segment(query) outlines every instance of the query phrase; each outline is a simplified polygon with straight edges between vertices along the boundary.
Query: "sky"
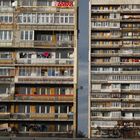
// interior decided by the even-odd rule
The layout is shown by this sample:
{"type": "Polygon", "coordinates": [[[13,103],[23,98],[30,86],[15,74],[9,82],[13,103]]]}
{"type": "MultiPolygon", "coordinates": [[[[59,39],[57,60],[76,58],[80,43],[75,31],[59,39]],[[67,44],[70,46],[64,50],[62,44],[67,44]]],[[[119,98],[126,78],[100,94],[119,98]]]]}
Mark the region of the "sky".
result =
{"type": "Polygon", "coordinates": [[[82,86],[83,86],[83,90],[80,90],[79,88],[78,95],[78,109],[79,113],[78,118],[78,129],[82,131],[86,134],[87,134],[88,120],[88,86],[88,0],[79,0],[79,31],[80,29],[79,38],[79,44],[78,48],[79,52],[78,54],[79,68],[79,87],[82,86]]]}

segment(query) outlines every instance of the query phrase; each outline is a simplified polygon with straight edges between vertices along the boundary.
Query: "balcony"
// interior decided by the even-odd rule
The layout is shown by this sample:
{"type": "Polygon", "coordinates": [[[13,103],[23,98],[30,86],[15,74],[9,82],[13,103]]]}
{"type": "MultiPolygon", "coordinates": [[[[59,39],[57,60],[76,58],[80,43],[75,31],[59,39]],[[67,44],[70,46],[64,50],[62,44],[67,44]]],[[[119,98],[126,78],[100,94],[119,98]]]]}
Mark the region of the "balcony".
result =
{"type": "Polygon", "coordinates": [[[29,41],[25,40],[27,41],[21,40],[20,42],[16,42],[15,46],[16,45],[18,44],[19,46],[17,47],[26,48],[33,48],[34,46],[34,42],[31,40],[27,40],[29,41]]]}
{"type": "Polygon", "coordinates": [[[125,40],[129,39],[132,40],[139,40],[140,39],[140,35],[135,36],[137,35],[133,36],[122,36],[122,39],[125,40]]]}
{"type": "Polygon", "coordinates": [[[69,115],[69,114],[64,113],[62,114],[47,114],[49,115],[45,114],[32,114],[30,115],[30,119],[36,119],[34,120],[39,119],[44,120],[42,119],[47,120],[45,119],[50,120],[60,120],[58,121],[62,120],[65,121],[63,120],[67,121],[66,120],[70,121],[71,120],[72,122],[73,118],[73,115],[69,115]]]}
{"type": "Polygon", "coordinates": [[[16,100],[20,100],[27,101],[25,100],[32,102],[38,101],[41,102],[41,101],[43,102],[47,101],[45,102],[73,102],[73,95],[64,95],[60,96],[56,95],[32,95],[28,94],[30,95],[16,94],[16,100]]]}
{"type": "Polygon", "coordinates": [[[0,112],[0,119],[9,119],[10,117],[10,113],[6,112],[0,112]]]}
{"type": "Polygon", "coordinates": [[[0,100],[1,102],[9,100],[8,101],[15,99],[14,98],[13,93],[7,93],[9,94],[5,93],[4,94],[0,94],[0,100]]]}
{"type": "Polygon", "coordinates": [[[0,43],[0,47],[12,47],[12,40],[8,41],[9,40],[3,41],[5,40],[1,40],[0,43]]]}
{"type": "Polygon", "coordinates": [[[6,7],[2,6],[4,7],[0,7],[0,12],[7,12],[7,11],[12,13],[14,10],[12,7],[6,7]]]}
{"type": "Polygon", "coordinates": [[[112,9],[114,8],[110,9],[109,8],[99,9],[92,9],[91,12],[94,13],[105,13],[116,12],[120,12],[121,10],[120,6],[119,8],[112,9]]]}
{"type": "Polygon", "coordinates": [[[140,107],[130,106],[128,107],[122,107],[122,111],[129,111],[127,112],[132,111],[138,111],[139,112],[140,111],[140,107]]]}
{"type": "Polygon", "coordinates": [[[91,110],[98,111],[111,111],[109,110],[117,111],[121,111],[121,106],[115,107],[110,106],[102,107],[104,106],[99,106],[97,107],[91,107],[91,110]]]}
{"type": "Polygon", "coordinates": [[[121,99],[119,98],[115,98],[109,97],[111,98],[91,98],[91,101],[94,101],[94,103],[97,102],[104,102],[113,101],[111,102],[116,101],[121,101],[121,99]]]}
{"type": "Polygon", "coordinates": [[[40,47],[51,48],[72,48],[74,45],[73,41],[63,41],[54,43],[46,41],[34,41],[34,46],[37,47],[42,48],[40,47]]]}
{"type": "Polygon", "coordinates": [[[72,138],[73,136],[73,135],[72,131],[65,132],[61,131],[57,131],[53,130],[55,131],[49,131],[51,132],[47,131],[47,132],[33,131],[35,132],[31,131],[30,132],[28,131],[26,132],[20,131],[17,136],[18,136],[21,137],[19,136],[26,137],[59,137],[57,138],[61,137],[62,139],[62,137],[66,138],[70,137],[68,138],[72,138]]]}
{"type": "Polygon", "coordinates": [[[91,38],[95,40],[95,39],[99,40],[97,39],[104,39],[102,40],[107,39],[111,40],[114,39],[112,40],[117,39],[121,39],[121,35],[120,34],[116,35],[109,34],[111,35],[94,35],[90,36],[93,37],[91,38]]]}
{"type": "Polygon", "coordinates": [[[14,62],[15,61],[11,58],[12,59],[8,59],[0,58],[0,64],[13,64],[14,62]]]}
{"type": "Polygon", "coordinates": [[[120,29],[120,25],[116,26],[110,25],[106,26],[91,26],[91,30],[105,31],[107,30],[108,31],[113,30],[114,32],[114,30],[118,31],[122,30],[120,29]]]}
{"type": "MultiPolygon", "coordinates": [[[[64,113],[59,113],[61,114],[55,113],[46,113],[48,114],[44,113],[27,113],[29,114],[25,113],[11,113],[10,115],[9,113],[10,120],[29,120],[38,121],[38,120],[42,121],[40,120],[45,121],[73,121],[73,113],[68,113],[70,114],[64,113]]],[[[8,118],[4,118],[2,119],[6,119],[8,118]]]]}
{"type": "Polygon", "coordinates": [[[140,21],[140,16],[138,15],[139,16],[135,15],[137,16],[131,15],[133,16],[129,15],[126,15],[122,17],[122,21],[123,21],[127,22],[125,21],[134,22],[140,21]]]}
{"type": "Polygon", "coordinates": [[[108,62],[104,62],[100,61],[102,62],[91,62],[91,65],[102,66],[107,66],[105,65],[110,66],[116,66],[120,65],[120,62],[110,62],[112,61],[108,62]]]}
{"type": "Polygon", "coordinates": [[[105,120],[108,121],[113,120],[111,121],[115,120],[113,121],[118,120],[130,120],[134,121],[135,120],[139,121],[140,119],[140,117],[125,117],[121,116],[115,117],[107,116],[109,117],[97,116],[92,116],[92,120],[93,119],[97,121],[97,120],[101,121],[105,120]]]}
{"type": "Polygon", "coordinates": [[[91,44],[91,48],[120,48],[122,45],[118,43],[119,44],[91,44]]]}
{"type": "Polygon", "coordinates": [[[119,56],[119,53],[91,53],[91,56],[94,57],[108,57],[113,56],[111,57],[115,56],[119,56]]]}
{"type": "Polygon", "coordinates": [[[23,58],[22,60],[21,58],[16,60],[16,64],[32,64],[36,65],[37,64],[41,64],[46,66],[46,64],[49,65],[73,65],[74,61],[73,59],[27,59],[23,58]]]}
{"type": "Polygon", "coordinates": [[[14,79],[12,78],[0,78],[0,83],[9,83],[7,84],[12,83],[14,82],[14,79]]]}
{"type": "Polygon", "coordinates": [[[28,83],[32,84],[30,83],[34,84],[38,84],[36,83],[40,84],[38,83],[43,84],[47,84],[45,83],[52,84],[73,84],[73,77],[68,76],[70,77],[54,77],[56,76],[52,77],[48,77],[44,76],[38,77],[40,76],[36,77],[31,77],[19,76],[21,77],[16,76],[15,82],[18,83],[25,83],[30,84],[28,83]]]}

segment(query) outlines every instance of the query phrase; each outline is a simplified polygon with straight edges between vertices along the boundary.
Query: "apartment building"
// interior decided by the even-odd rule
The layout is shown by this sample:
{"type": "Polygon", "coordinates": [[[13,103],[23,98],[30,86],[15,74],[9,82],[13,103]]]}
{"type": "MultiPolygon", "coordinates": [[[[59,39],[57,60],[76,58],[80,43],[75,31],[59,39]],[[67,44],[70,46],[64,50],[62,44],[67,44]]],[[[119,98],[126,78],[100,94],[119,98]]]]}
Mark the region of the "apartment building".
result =
{"type": "Polygon", "coordinates": [[[88,126],[89,134],[88,133],[89,138],[96,137],[133,137],[140,137],[140,1],[138,0],[90,0],[89,5],[89,128],[88,126]]]}
{"type": "Polygon", "coordinates": [[[64,137],[75,137],[77,129],[77,29],[77,17],[78,11],[77,0],[0,0],[0,135],[10,135],[11,133],[15,133],[19,136],[64,137]]]}

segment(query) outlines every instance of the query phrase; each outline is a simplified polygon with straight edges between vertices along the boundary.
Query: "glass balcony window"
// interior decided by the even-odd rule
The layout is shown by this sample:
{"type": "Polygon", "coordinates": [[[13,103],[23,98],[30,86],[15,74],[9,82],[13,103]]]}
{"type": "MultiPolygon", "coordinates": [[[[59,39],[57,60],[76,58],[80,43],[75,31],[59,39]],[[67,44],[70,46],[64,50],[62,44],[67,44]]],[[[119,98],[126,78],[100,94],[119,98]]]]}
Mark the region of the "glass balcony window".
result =
{"type": "Polygon", "coordinates": [[[40,14],[39,13],[37,14],[32,14],[29,13],[25,14],[20,14],[18,17],[18,23],[27,24],[73,24],[74,22],[74,18],[73,14],[68,14],[64,13],[58,14],[42,14],[44,13],[40,14]]]}
{"type": "Polygon", "coordinates": [[[0,0],[0,7],[11,7],[13,0],[0,0]]]}
{"type": "Polygon", "coordinates": [[[8,16],[4,15],[6,16],[0,16],[0,22],[3,23],[12,23],[13,19],[13,17],[12,16],[8,16]]]}
{"type": "Polygon", "coordinates": [[[0,30],[0,40],[4,41],[5,40],[12,40],[13,36],[11,35],[13,35],[12,31],[4,30],[0,30]]]}

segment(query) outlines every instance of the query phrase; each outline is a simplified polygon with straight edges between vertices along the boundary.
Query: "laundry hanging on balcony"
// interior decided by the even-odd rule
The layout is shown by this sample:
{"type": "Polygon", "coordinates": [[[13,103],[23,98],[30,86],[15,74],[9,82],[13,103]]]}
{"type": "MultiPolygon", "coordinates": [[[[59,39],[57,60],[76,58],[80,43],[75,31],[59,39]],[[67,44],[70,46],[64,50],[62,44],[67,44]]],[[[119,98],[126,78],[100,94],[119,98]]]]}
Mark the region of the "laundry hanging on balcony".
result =
{"type": "Polygon", "coordinates": [[[48,52],[45,52],[41,55],[48,58],[52,55],[48,52]]]}

